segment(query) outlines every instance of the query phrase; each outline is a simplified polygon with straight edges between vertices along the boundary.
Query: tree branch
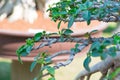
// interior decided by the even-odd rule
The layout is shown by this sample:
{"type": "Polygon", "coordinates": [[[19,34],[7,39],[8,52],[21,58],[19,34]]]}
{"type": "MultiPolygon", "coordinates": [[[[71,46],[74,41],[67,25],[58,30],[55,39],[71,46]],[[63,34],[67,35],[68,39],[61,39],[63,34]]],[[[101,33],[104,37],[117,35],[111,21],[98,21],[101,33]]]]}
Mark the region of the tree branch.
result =
{"type": "MultiPolygon", "coordinates": [[[[112,41],[113,43],[113,37],[105,38],[102,37],[98,38],[91,38],[91,37],[87,39],[78,38],[72,37],[74,38],[70,37],[72,38],[63,38],[63,42],[78,42],[76,43],[80,45],[78,47],[77,45],[78,52],[74,52],[71,50],[66,50],[57,52],[47,57],[46,59],[50,59],[51,61],[54,57],[64,54],[68,54],[70,55],[68,59],[64,62],[59,63],[54,66],[55,69],[57,69],[63,66],[65,66],[71,63],[74,58],[74,55],[75,57],[76,53],[81,52],[84,48],[90,44],[95,43],[93,42],[99,41],[100,43],[104,41],[105,40],[111,43],[112,41]]],[[[79,74],[76,78],[76,80],[79,80],[79,78],[84,79],[84,76],[88,76],[88,80],[89,80],[89,79],[91,75],[92,74],[99,71],[104,75],[107,71],[105,70],[108,70],[111,66],[112,64],[113,66],[113,58],[109,56],[110,57],[107,57],[104,61],[100,62],[94,66],[90,68],[91,71],[89,72],[85,70],[80,73],[79,74]]],[[[39,49],[45,46],[52,46],[50,45],[54,44],[58,42],[61,42],[61,38],[44,38],[40,41],[40,45],[36,47],[33,48],[33,50],[39,49]]],[[[120,45],[117,45],[117,48],[119,51],[120,45]]],[[[48,74],[49,73],[42,75],[44,76],[48,74]]],[[[102,78],[105,76],[100,77],[102,78]]],[[[115,61],[115,58],[114,59],[115,61]]]]}
{"type": "Polygon", "coordinates": [[[93,42],[97,41],[102,42],[104,40],[109,40],[111,43],[113,40],[113,38],[112,37],[108,38],[98,37],[100,38],[93,38],[89,39],[88,37],[88,39],[78,38],[74,37],[70,37],[72,38],[63,38],[63,41],[61,41],[61,38],[53,38],[43,39],[45,38],[41,39],[39,46],[34,46],[32,50],[36,50],[41,48],[45,46],[49,46],[56,43],[61,42],[59,43],[68,42],[72,42],[75,43],[73,42],[78,43],[85,43],[86,41],[86,44],[91,44],[93,42]]]}
{"type": "MultiPolygon", "coordinates": [[[[109,17],[107,17],[107,16],[101,19],[98,17],[91,17],[91,20],[96,20],[106,22],[119,22],[120,20],[120,16],[118,15],[119,16],[113,15],[109,15],[109,17]]],[[[79,22],[86,21],[82,18],[77,18],[76,17],[75,22],[79,22]]],[[[65,20],[68,21],[70,20],[65,20]]],[[[64,19],[63,21],[65,21],[64,19]]]]}
{"type": "Polygon", "coordinates": [[[40,45],[38,46],[33,48],[33,50],[36,50],[45,46],[51,46],[49,45],[54,44],[59,42],[63,43],[64,42],[72,42],[83,43],[84,41],[88,41],[87,40],[80,38],[64,38],[62,42],[61,39],[62,38],[51,38],[47,39],[47,40],[43,38],[40,42],[40,45]]]}
{"type": "Polygon", "coordinates": [[[102,61],[98,63],[91,67],[90,68],[90,72],[89,72],[86,70],[81,71],[76,77],[75,80],[84,80],[85,76],[88,76],[92,74],[100,71],[101,72],[107,71],[105,70],[107,69],[108,70],[111,66],[113,64],[113,60],[109,58],[108,58],[104,61],[102,61]]]}
{"type": "MultiPolygon", "coordinates": [[[[64,54],[69,54],[70,55],[68,59],[64,62],[57,63],[54,67],[55,69],[59,69],[60,67],[68,65],[73,61],[75,54],[78,54],[73,51],[65,50],[63,51],[57,52],[52,55],[47,57],[46,59],[51,59],[57,56],[64,54]]],[[[88,47],[88,44],[84,43],[83,43],[82,45],[81,43],[78,47],[80,53],[87,45],[88,47]]],[[[44,76],[43,77],[49,74],[47,73],[42,75],[44,76]]]]}
{"type": "MultiPolygon", "coordinates": [[[[90,68],[90,72],[89,72],[86,70],[81,71],[76,77],[75,80],[84,80],[85,76],[88,76],[92,74],[97,72],[101,72],[103,75],[101,78],[101,80],[103,80],[104,76],[103,78],[105,72],[109,70],[107,69],[111,69],[109,68],[113,67],[112,64],[113,66],[115,61],[120,61],[119,56],[120,58],[120,51],[117,51],[117,53],[116,57],[112,58],[114,57],[109,56],[104,60],[98,63],[91,67],[90,68]]],[[[120,64],[119,65],[120,67],[120,64]]]]}

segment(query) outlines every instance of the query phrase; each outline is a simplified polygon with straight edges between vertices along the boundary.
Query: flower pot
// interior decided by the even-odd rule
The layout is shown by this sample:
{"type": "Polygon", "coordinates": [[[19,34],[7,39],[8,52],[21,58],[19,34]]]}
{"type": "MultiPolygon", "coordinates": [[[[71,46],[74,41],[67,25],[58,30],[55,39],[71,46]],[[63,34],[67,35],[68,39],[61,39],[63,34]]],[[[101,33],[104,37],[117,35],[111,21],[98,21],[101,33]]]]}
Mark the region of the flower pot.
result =
{"type": "MultiPolygon", "coordinates": [[[[57,26],[58,23],[56,23],[52,21],[48,18],[47,19],[42,16],[44,15],[40,12],[38,12],[39,16],[39,17],[33,24],[29,24],[29,23],[22,20],[17,21],[15,22],[11,22],[13,23],[6,21],[8,20],[5,20],[1,22],[0,23],[0,27],[1,25],[0,30],[0,56],[8,58],[15,60],[17,60],[16,51],[21,45],[25,44],[25,39],[27,39],[29,37],[33,37],[33,35],[37,32],[45,30],[45,31],[50,32],[56,32],[58,31],[57,26]]],[[[75,32],[72,35],[72,36],[83,37],[83,35],[87,32],[89,32],[93,30],[97,30],[99,31],[95,34],[92,35],[97,37],[102,35],[101,34],[102,30],[106,28],[107,26],[107,24],[103,22],[96,21],[92,21],[90,25],[88,26],[86,22],[75,22],[72,27],[71,29],[75,32]]],[[[27,61],[33,61],[33,57],[34,57],[40,52],[46,51],[46,50],[51,54],[61,50],[68,50],[72,48],[73,46],[74,48],[75,43],[56,43],[58,44],[53,44],[52,47],[53,48],[45,47],[39,50],[33,51],[31,53],[28,57],[22,57],[22,60],[27,61]],[[67,46],[64,46],[65,45],[67,46]]],[[[65,55],[63,56],[59,56],[53,59],[56,60],[63,60],[67,58],[65,55]]],[[[66,28],[67,24],[62,23],[61,28],[66,28]]],[[[51,36],[54,37],[60,37],[58,36],[51,36]]],[[[82,54],[86,52],[81,52],[83,53],[79,53],[82,54]]]]}

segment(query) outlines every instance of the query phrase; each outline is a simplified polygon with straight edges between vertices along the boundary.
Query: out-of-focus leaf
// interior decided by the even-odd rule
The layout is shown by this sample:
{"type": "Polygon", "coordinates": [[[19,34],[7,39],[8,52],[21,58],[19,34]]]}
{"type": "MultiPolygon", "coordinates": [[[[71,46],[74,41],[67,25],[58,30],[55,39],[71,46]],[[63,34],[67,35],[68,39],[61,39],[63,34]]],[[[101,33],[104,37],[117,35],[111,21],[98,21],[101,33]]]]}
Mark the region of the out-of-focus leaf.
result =
{"type": "Polygon", "coordinates": [[[99,49],[100,47],[100,42],[96,41],[97,42],[93,42],[90,48],[90,52],[91,51],[94,49],[99,49]]]}
{"type": "Polygon", "coordinates": [[[56,78],[52,77],[47,80],[56,80],[54,79],[56,78]]]}
{"type": "Polygon", "coordinates": [[[59,29],[62,21],[61,20],[58,24],[57,28],[59,29]]]}
{"type": "Polygon", "coordinates": [[[55,68],[49,66],[48,68],[47,66],[47,70],[50,75],[54,75],[55,73],[55,68]]]}
{"type": "Polygon", "coordinates": [[[65,29],[64,34],[68,35],[72,33],[73,33],[73,31],[69,29],[65,29]]]}
{"type": "Polygon", "coordinates": [[[70,19],[68,22],[68,28],[71,28],[72,24],[73,26],[74,20],[75,18],[72,16],[71,15],[69,19],[70,19]]]}
{"type": "Polygon", "coordinates": [[[35,40],[33,41],[37,41],[36,42],[40,40],[42,36],[42,33],[40,32],[38,33],[36,33],[33,39],[35,40]]]}
{"type": "Polygon", "coordinates": [[[31,73],[37,64],[37,62],[35,61],[33,61],[30,67],[30,68],[31,73]]]}
{"type": "Polygon", "coordinates": [[[84,65],[83,63],[84,68],[88,71],[90,71],[89,64],[91,61],[91,57],[89,55],[84,61],[84,65]]]}
{"type": "Polygon", "coordinates": [[[116,55],[116,47],[112,46],[114,47],[110,47],[108,51],[108,55],[112,56],[113,57],[117,56],[116,55]]]}
{"type": "Polygon", "coordinates": [[[91,14],[88,10],[85,11],[83,11],[82,16],[83,17],[85,21],[87,21],[88,26],[90,24],[91,14]]]}

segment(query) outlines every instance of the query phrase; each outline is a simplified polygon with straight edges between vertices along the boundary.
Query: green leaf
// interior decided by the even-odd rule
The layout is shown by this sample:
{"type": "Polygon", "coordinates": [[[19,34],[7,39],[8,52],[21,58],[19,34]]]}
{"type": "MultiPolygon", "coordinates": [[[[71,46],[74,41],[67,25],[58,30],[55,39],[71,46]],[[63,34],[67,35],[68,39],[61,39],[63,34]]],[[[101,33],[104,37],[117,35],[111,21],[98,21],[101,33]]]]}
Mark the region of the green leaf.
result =
{"type": "Polygon", "coordinates": [[[77,42],[75,45],[75,48],[78,48],[79,46],[79,44],[77,42]]]}
{"type": "Polygon", "coordinates": [[[116,68],[113,72],[108,75],[108,80],[114,80],[114,79],[120,72],[120,68],[116,68]]]}
{"type": "Polygon", "coordinates": [[[29,45],[33,45],[34,44],[34,40],[30,38],[29,37],[26,41],[26,44],[29,45]]]}
{"type": "Polygon", "coordinates": [[[64,42],[64,37],[62,36],[60,36],[60,42],[64,42]]]}
{"type": "Polygon", "coordinates": [[[100,42],[96,41],[97,42],[93,42],[90,48],[90,52],[91,51],[94,49],[99,49],[101,45],[100,46],[100,42]]]}
{"type": "Polygon", "coordinates": [[[63,12],[57,12],[58,16],[61,15],[67,15],[67,12],[65,11],[61,11],[63,12]]]}
{"type": "Polygon", "coordinates": [[[40,56],[44,58],[48,56],[46,53],[47,52],[42,52],[41,54],[42,55],[40,56]]]}
{"type": "Polygon", "coordinates": [[[120,43],[120,36],[116,35],[114,35],[114,44],[116,44],[120,43]]]}
{"type": "Polygon", "coordinates": [[[53,76],[54,76],[55,72],[55,68],[48,66],[47,69],[48,73],[53,76]]]}
{"type": "Polygon", "coordinates": [[[104,52],[100,54],[100,58],[103,60],[104,60],[108,57],[107,56],[106,52],[104,52]]]}
{"type": "Polygon", "coordinates": [[[91,54],[92,57],[99,57],[100,55],[101,54],[97,51],[93,51],[90,53],[88,54],[91,54]]]}
{"type": "Polygon", "coordinates": [[[87,21],[88,26],[90,23],[91,17],[91,13],[87,10],[85,11],[83,11],[82,16],[85,21],[87,21]]]}
{"type": "Polygon", "coordinates": [[[79,4],[79,8],[77,12],[79,11],[83,11],[88,9],[87,8],[85,4],[79,4]]]}
{"type": "Polygon", "coordinates": [[[72,16],[69,17],[70,20],[68,22],[68,28],[71,28],[72,24],[73,26],[74,21],[74,17],[72,16]]]}
{"type": "Polygon", "coordinates": [[[33,39],[35,40],[33,41],[37,41],[36,42],[40,40],[42,36],[42,33],[40,32],[38,33],[36,33],[33,39]]]}
{"type": "Polygon", "coordinates": [[[82,0],[82,3],[84,3],[88,0],[82,0]]]}
{"type": "Polygon", "coordinates": [[[112,41],[108,40],[104,40],[102,43],[102,45],[107,46],[113,43],[112,41]]]}
{"type": "Polygon", "coordinates": [[[29,54],[26,50],[25,48],[21,53],[20,55],[23,56],[27,56],[29,54]]]}
{"type": "Polygon", "coordinates": [[[116,55],[116,49],[117,51],[116,47],[112,46],[114,47],[110,47],[108,53],[110,56],[115,57],[116,55]]]}
{"type": "Polygon", "coordinates": [[[42,64],[43,64],[45,63],[45,59],[43,58],[41,58],[37,60],[37,63],[42,64]]]}
{"type": "Polygon", "coordinates": [[[80,8],[75,11],[75,15],[78,15],[80,13],[81,9],[82,8],[78,7],[80,8]]]}
{"type": "Polygon", "coordinates": [[[62,21],[61,20],[58,24],[57,28],[59,29],[62,21]]]}
{"type": "Polygon", "coordinates": [[[23,63],[21,59],[21,55],[20,54],[16,55],[18,56],[18,60],[22,65],[23,63]]]}
{"type": "Polygon", "coordinates": [[[87,9],[88,8],[92,7],[93,3],[89,1],[86,1],[85,6],[86,4],[87,9]]]}
{"type": "Polygon", "coordinates": [[[60,16],[65,15],[68,13],[65,11],[59,12],[53,11],[55,12],[51,14],[55,17],[60,17],[58,16],[62,15],[60,16]]]}
{"type": "Polygon", "coordinates": [[[21,54],[21,52],[28,46],[25,45],[23,45],[17,49],[16,52],[17,54],[21,54]]]}
{"type": "Polygon", "coordinates": [[[89,38],[89,34],[90,35],[88,32],[83,35],[87,38],[89,38]]]}
{"type": "Polygon", "coordinates": [[[89,64],[91,61],[91,57],[89,55],[84,61],[83,65],[86,70],[89,71],[90,71],[89,64]]]}
{"type": "Polygon", "coordinates": [[[17,49],[16,53],[18,54],[16,55],[23,56],[27,56],[28,54],[27,50],[26,52],[27,45],[22,45],[21,47],[17,49]]]}
{"type": "Polygon", "coordinates": [[[78,42],[75,46],[74,51],[76,53],[80,52],[80,51],[78,47],[79,47],[79,46],[78,42]]]}
{"type": "Polygon", "coordinates": [[[18,60],[22,65],[23,63],[21,59],[21,55],[23,51],[26,47],[26,45],[22,45],[21,47],[16,50],[16,53],[18,57],[18,60]]]}
{"type": "Polygon", "coordinates": [[[50,63],[52,62],[51,57],[50,59],[49,57],[45,59],[45,62],[50,63]]]}
{"type": "Polygon", "coordinates": [[[33,47],[33,45],[28,45],[26,49],[26,52],[29,53],[30,53],[33,47]]]}
{"type": "Polygon", "coordinates": [[[31,73],[37,64],[37,62],[35,61],[33,61],[30,67],[30,68],[31,73]]]}
{"type": "Polygon", "coordinates": [[[56,80],[54,79],[56,78],[52,77],[47,80],[56,80]]]}
{"type": "Polygon", "coordinates": [[[77,53],[81,51],[77,48],[75,48],[74,52],[77,53]]]}
{"type": "Polygon", "coordinates": [[[17,51],[17,54],[20,54],[22,56],[26,56],[31,52],[33,45],[25,45],[21,46],[17,51]]]}
{"type": "Polygon", "coordinates": [[[81,9],[81,11],[87,10],[87,6],[84,4],[78,4],[80,9],[81,9]]]}
{"type": "Polygon", "coordinates": [[[70,48],[71,52],[75,52],[75,48],[71,48],[71,50],[70,48]]]}
{"type": "Polygon", "coordinates": [[[72,33],[73,33],[73,31],[69,29],[65,29],[64,34],[68,35],[72,33]]]}

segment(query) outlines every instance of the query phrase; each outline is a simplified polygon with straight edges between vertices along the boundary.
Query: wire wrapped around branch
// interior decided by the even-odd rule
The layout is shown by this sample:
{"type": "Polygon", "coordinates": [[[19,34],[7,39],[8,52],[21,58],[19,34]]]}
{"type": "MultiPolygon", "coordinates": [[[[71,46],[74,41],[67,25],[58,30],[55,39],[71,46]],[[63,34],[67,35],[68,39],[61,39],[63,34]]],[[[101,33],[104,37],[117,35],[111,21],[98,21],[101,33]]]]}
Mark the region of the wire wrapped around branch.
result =
{"type": "MultiPolygon", "coordinates": [[[[63,66],[65,66],[71,63],[74,58],[75,55],[80,52],[87,46],[90,44],[92,44],[92,43],[97,41],[101,42],[105,40],[109,40],[111,43],[113,40],[113,38],[112,37],[108,38],[104,38],[102,37],[98,38],[94,38],[88,39],[90,38],[86,39],[78,38],[73,37],[75,38],[66,38],[62,39],[65,40],[63,42],[78,42],[76,43],[80,46],[77,46],[78,51],[76,52],[75,52],[71,50],[65,50],[57,52],[47,57],[46,59],[51,60],[56,57],[60,55],[67,54],[69,54],[69,58],[64,62],[61,62],[55,65],[54,68],[57,69],[63,66]]],[[[54,44],[58,42],[61,42],[61,39],[60,41],[61,38],[48,38],[48,40],[43,38],[40,43],[39,46],[33,48],[33,50],[39,49],[44,47],[47,46],[52,46],[50,45],[54,44]]],[[[47,75],[46,73],[44,76],[47,75]]]]}
{"type": "MultiPolygon", "coordinates": [[[[120,16],[118,15],[109,15],[101,19],[98,17],[91,17],[91,20],[96,20],[106,22],[119,22],[120,20],[120,16]]],[[[76,17],[75,22],[79,22],[86,21],[82,18],[77,18],[76,17]]],[[[67,21],[68,21],[68,20],[67,19],[67,21]]]]}
{"type": "MultiPolygon", "coordinates": [[[[99,71],[104,75],[100,78],[102,79],[107,72],[107,71],[111,66],[112,64],[113,66],[113,61],[112,63],[113,59],[110,57],[108,58],[104,61],[101,62],[97,64],[91,68],[90,67],[91,72],[89,72],[85,70],[78,74],[78,77],[77,75],[76,80],[79,80],[79,78],[84,79],[85,76],[88,76],[88,80],[89,80],[90,77],[92,73],[94,73],[99,71]]],[[[104,41],[113,42],[113,37],[105,38],[102,37],[98,38],[89,38],[91,39],[87,38],[89,39],[75,38],[76,37],[72,38],[66,38],[62,39],[65,40],[62,42],[78,42],[76,43],[80,45],[76,47],[78,48],[77,49],[80,51],[76,52],[78,53],[82,51],[84,48],[90,44],[91,44],[98,41],[98,42],[102,43],[104,41]]],[[[77,53],[73,52],[70,50],[62,50],[64,51],[60,51],[53,54],[47,57],[46,59],[50,59],[51,60],[56,57],[60,55],[67,54],[69,55],[69,57],[66,61],[58,63],[54,66],[52,66],[56,69],[59,69],[60,67],[68,65],[73,61],[74,57],[76,54],[77,53]]],[[[42,43],[39,43],[41,44],[32,50],[36,49],[43,48],[41,47],[48,46],[52,46],[50,45],[54,44],[58,42],[61,42],[60,38],[48,38],[48,40],[46,39],[42,39],[42,41],[41,39],[42,43]]],[[[47,74],[43,74],[43,77],[49,74],[50,73],[45,73],[47,74]]]]}
{"type": "Polygon", "coordinates": [[[62,42],[61,39],[62,38],[51,38],[47,39],[47,40],[43,38],[41,41],[43,43],[40,43],[40,45],[33,48],[33,50],[36,50],[45,46],[49,46],[56,43],[61,42],[61,43],[66,42],[73,42],[82,43],[86,40],[85,39],[79,38],[64,38],[62,42]]]}
{"type": "MultiPolygon", "coordinates": [[[[65,50],[63,51],[57,52],[52,55],[47,57],[46,59],[51,59],[57,56],[64,54],[69,54],[69,57],[66,61],[58,63],[54,66],[52,66],[56,69],[59,69],[60,67],[68,65],[73,61],[75,54],[78,54],[73,51],[69,50],[65,50]]],[[[78,53],[82,51],[87,45],[88,47],[88,42],[86,45],[86,41],[85,43],[81,44],[80,43],[78,47],[79,51],[78,53]]],[[[50,73],[45,73],[47,74],[43,74],[43,77],[49,74],[50,73]]]]}

